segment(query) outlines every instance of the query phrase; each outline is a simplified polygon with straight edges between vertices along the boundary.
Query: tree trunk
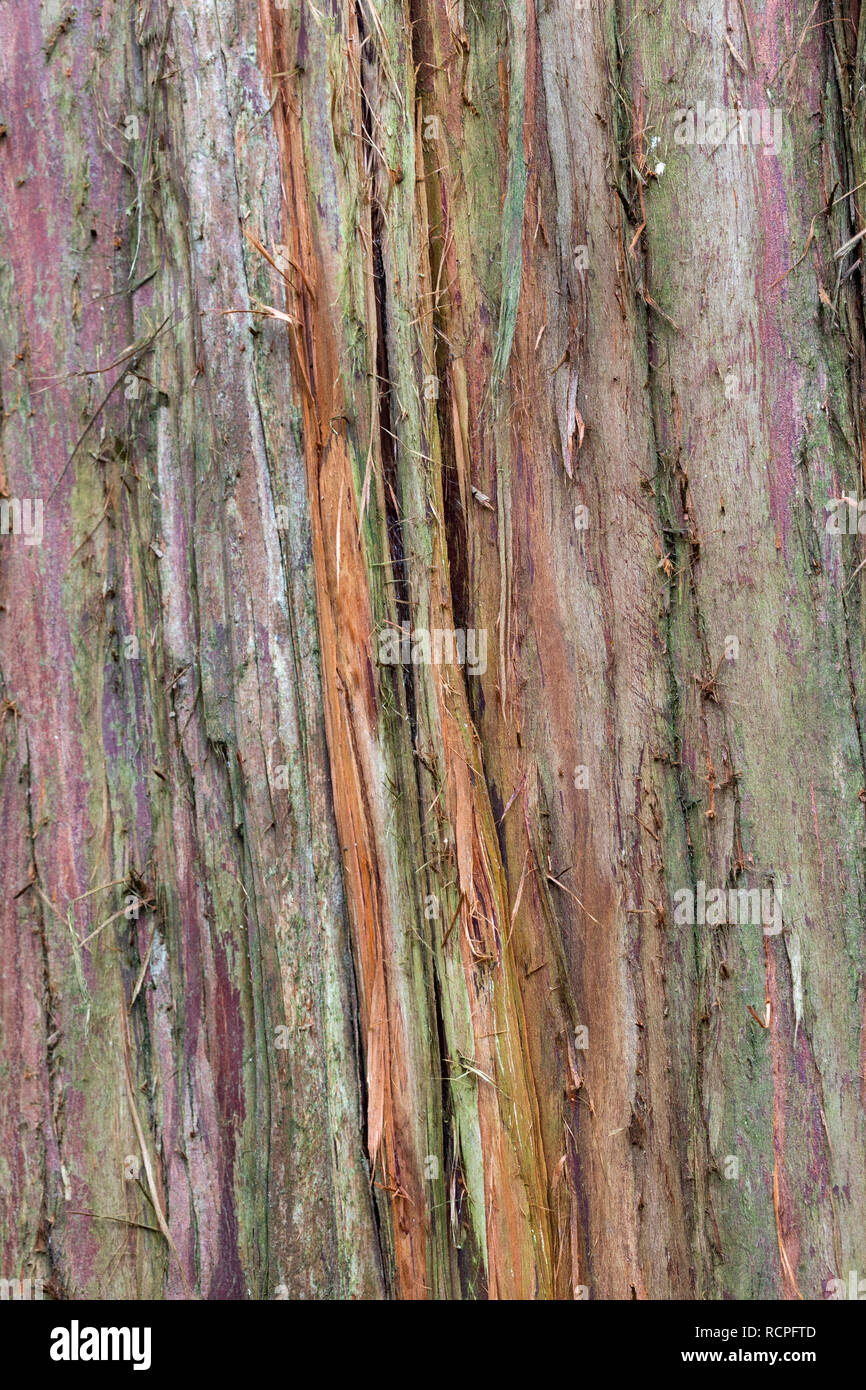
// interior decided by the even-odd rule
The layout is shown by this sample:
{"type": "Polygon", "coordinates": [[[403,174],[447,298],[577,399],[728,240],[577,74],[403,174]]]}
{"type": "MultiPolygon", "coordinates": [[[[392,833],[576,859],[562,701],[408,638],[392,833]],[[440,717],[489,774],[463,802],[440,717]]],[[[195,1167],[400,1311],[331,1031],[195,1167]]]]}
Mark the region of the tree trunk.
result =
{"type": "Polygon", "coordinates": [[[699,13],[675,0],[265,0],[103,0],[94,6],[25,0],[2,8],[0,351],[2,383],[0,590],[0,828],[4,850],[0,1160],[2,1276],[41,1278],[53,1298],[819,1298],[865,1260],[864,644],[857,497],[864,491],[864,241],[866,12],[856,0],[704,0],[699,13]]]}

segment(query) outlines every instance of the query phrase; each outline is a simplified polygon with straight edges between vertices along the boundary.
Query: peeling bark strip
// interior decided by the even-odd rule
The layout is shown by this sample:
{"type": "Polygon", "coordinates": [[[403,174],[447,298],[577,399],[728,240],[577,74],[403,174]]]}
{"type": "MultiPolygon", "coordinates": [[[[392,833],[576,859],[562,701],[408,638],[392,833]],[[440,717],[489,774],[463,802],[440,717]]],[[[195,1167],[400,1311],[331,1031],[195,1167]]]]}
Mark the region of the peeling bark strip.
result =
{"type": "Polygon", "coordinates": [[[26,2],[0,9],[0,827],[5,854],[0,985],[0,1278],[36,1280],[54,1298],[823,1298],[864,1269],[866,1218],[864,559],[858,521],[866,485],[863,259],[866,174],[866,9],[836,0],[707,1],[686,15],[677,0],[327,0],[105,1],[97,11],[26,2]]]}

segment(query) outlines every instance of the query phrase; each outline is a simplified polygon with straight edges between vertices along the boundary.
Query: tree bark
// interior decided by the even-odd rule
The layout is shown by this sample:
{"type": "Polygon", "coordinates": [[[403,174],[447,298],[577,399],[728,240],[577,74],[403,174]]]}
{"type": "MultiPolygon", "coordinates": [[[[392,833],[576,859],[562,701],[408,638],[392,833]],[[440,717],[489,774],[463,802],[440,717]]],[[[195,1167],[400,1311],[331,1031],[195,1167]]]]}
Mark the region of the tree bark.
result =
{"type": "Polygon", "coordinates": [[[143,0],[25,3],[0,7],[0,109],[0,499],[0,825],[4,854],[0,1150],[2,1276],[41,1277],[53,1298],[817,1299],[866,1260],[864,582],[856,500],[864,491],[864,224],[866,16],[857,0],[703,0],[698,12],[673,0],[143,0]]]}

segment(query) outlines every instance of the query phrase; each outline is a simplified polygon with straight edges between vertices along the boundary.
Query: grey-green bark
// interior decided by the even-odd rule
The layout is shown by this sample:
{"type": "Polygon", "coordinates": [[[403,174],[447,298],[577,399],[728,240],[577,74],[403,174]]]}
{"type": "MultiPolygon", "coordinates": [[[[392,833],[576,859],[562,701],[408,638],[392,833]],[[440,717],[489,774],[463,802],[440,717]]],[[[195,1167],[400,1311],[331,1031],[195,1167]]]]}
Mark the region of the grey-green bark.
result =
{"type": "Polygon", "coordinates": [[[865,1261],[862,637],[860,539],[827,531],[827,502],[863,492],[863,66],[861,9],[836,3],[604,3],[345,0],[36,7],[30,2],[0,12],[6,76],[0,96],[2,465],[5,498],[43,500],[43,541],[0,537],[0,810],[4,855],[0,1149],[2,1275],[43,1275],[55,1297],[818,1298],[865,1261]],[[487,664],[382,662],[383,640],[401,630],[485,633],[487,664]],[[689,924],[680,905],[699,886],[774,893],[779,923],[689,924]]]}

